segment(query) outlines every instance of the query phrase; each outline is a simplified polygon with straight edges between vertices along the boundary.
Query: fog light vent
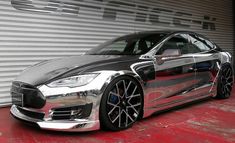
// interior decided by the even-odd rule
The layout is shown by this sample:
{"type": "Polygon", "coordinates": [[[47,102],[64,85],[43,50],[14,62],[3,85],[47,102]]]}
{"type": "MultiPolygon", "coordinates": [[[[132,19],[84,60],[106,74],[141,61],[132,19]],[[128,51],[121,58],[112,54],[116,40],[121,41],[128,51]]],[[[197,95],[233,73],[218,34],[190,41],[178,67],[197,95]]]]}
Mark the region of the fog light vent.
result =
{"type": "Polygon", "coordinates": [[[59,108],[55,108],[51,109],[50,114],[50,115],[53,121],[54,120],[68,120],[79,119],[83,119],[89,117],[91,113],[92,107],[92,103],[88,104],[75,106],[68,106],[59,108]]]}

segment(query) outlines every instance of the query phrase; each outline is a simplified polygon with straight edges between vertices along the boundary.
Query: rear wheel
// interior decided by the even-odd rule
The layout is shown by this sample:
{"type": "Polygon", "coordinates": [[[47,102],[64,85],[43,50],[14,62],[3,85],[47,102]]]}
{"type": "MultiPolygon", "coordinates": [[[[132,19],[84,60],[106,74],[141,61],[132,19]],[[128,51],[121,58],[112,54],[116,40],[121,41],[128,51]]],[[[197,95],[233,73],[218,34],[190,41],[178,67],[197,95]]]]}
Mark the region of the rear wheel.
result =
{"type": "Polygon", "coordinates": [[[128,76],[122,76],[115,79],[110,83],[105,92],[102,98],[100,108],[100,119],[101,125],[103,128],[111,130],[116,131],[128,128],[133,125],[141,114],[142,113],[143,103],[142,90],[138,83],[132,78],[128,76]]]}
{"type": "Polygon", "coordinates": [[[231,64],[224,64],[222,67],[218,77],[217,93],[216,97],[221,99],[225,99],[230,97],[232,89],[233,83],[233,71],[231,66],[229,65],[231,64]]]}

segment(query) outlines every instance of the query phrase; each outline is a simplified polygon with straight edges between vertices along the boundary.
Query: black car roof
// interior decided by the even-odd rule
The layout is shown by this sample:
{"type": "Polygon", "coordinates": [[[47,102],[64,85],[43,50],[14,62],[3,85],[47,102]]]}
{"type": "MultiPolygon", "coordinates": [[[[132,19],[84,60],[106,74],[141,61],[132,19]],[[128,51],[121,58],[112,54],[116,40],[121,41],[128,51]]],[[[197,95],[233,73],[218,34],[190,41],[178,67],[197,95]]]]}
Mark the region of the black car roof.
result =
{"type": "Polygon", "coordinates": [[[143,31],[132,33],[124,36],[132,37],[133,36],[138,36],[136,35],[141,36],[145,36],[149,34],[163,34],[167,35],[177,33],[192,33],[196,34],[194,32],[190,31],[186,31],[172,30],[156,30],[152,31],[143,31]]]}
{"type": "Polygon", "coordinates": [[[195,33],[191,31],[187,31],[173,30],[155,30],[153,31],[144,31],[133,33],[136,34],[150,34],[159,33],[166,34],[181,33],[195,33]]]}

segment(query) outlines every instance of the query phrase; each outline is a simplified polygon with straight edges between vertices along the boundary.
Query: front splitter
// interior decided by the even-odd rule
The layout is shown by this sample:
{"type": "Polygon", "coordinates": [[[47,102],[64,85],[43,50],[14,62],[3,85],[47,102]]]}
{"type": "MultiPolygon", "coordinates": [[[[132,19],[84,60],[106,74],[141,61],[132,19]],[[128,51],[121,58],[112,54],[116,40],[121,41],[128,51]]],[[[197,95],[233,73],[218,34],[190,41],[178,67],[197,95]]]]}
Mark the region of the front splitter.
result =
{"type": "Polygon", "coordinates": [[[35,124],[41,128],[41,129],[59,131],[77,132],[84,131],[91,131],[100,129],[100,125],[99,120],[93,121],[91,121],[87,119],[83,119],[65,120],[45,120],[37,119],[30,117],[27,116],[23,114],[17,109],[16,105],[12,105],[11,109],[10,110],[11,114],[17,119],[22,120],[26,122],[35,124]]]}

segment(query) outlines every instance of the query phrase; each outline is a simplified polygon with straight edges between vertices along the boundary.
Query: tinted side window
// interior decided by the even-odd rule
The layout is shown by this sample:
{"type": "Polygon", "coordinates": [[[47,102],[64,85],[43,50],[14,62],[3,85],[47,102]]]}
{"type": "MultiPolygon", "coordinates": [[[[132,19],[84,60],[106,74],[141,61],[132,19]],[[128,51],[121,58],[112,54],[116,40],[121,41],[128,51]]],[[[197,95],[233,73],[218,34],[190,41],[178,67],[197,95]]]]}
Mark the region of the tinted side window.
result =
{"type": "Polygon", "coordinates": [[[190,48],[191,53],[195,53],[199,52],[208,51],[212,49],[212,47],[211,47],[213,44],[207,40],[206,40],[203,38],[196,35],[194,35],[190,34],[190,39],[191,43],[190,48]]]}
{"type": "Polygon", "coordinates": [[[206,39],[205,40],[205,41],[208,47],[210,47],[210,49],[213,49],[214,48],[214,44],[210,41],[206,39]]]}
{"type": "Polygon", "coordinates": [[[146,36],[141,38],[136,42],[133,53],[138,55],[147,53],[149,51],[160,41],[158,40],[162,38],[166,35],[162,34],[154,34],[152,35],[146,36]]]}
{"type": "Polygon", "coordinates": [[[175,49],[179,50],[181,54],[188,54],[188,44],[189,46],[188,35],[186,34],[181,34],[177,35],[171,38],[162,45],[162,46],[156,54],[157,55],[162,55],[165,50],[170,49],[175,49]]]}

